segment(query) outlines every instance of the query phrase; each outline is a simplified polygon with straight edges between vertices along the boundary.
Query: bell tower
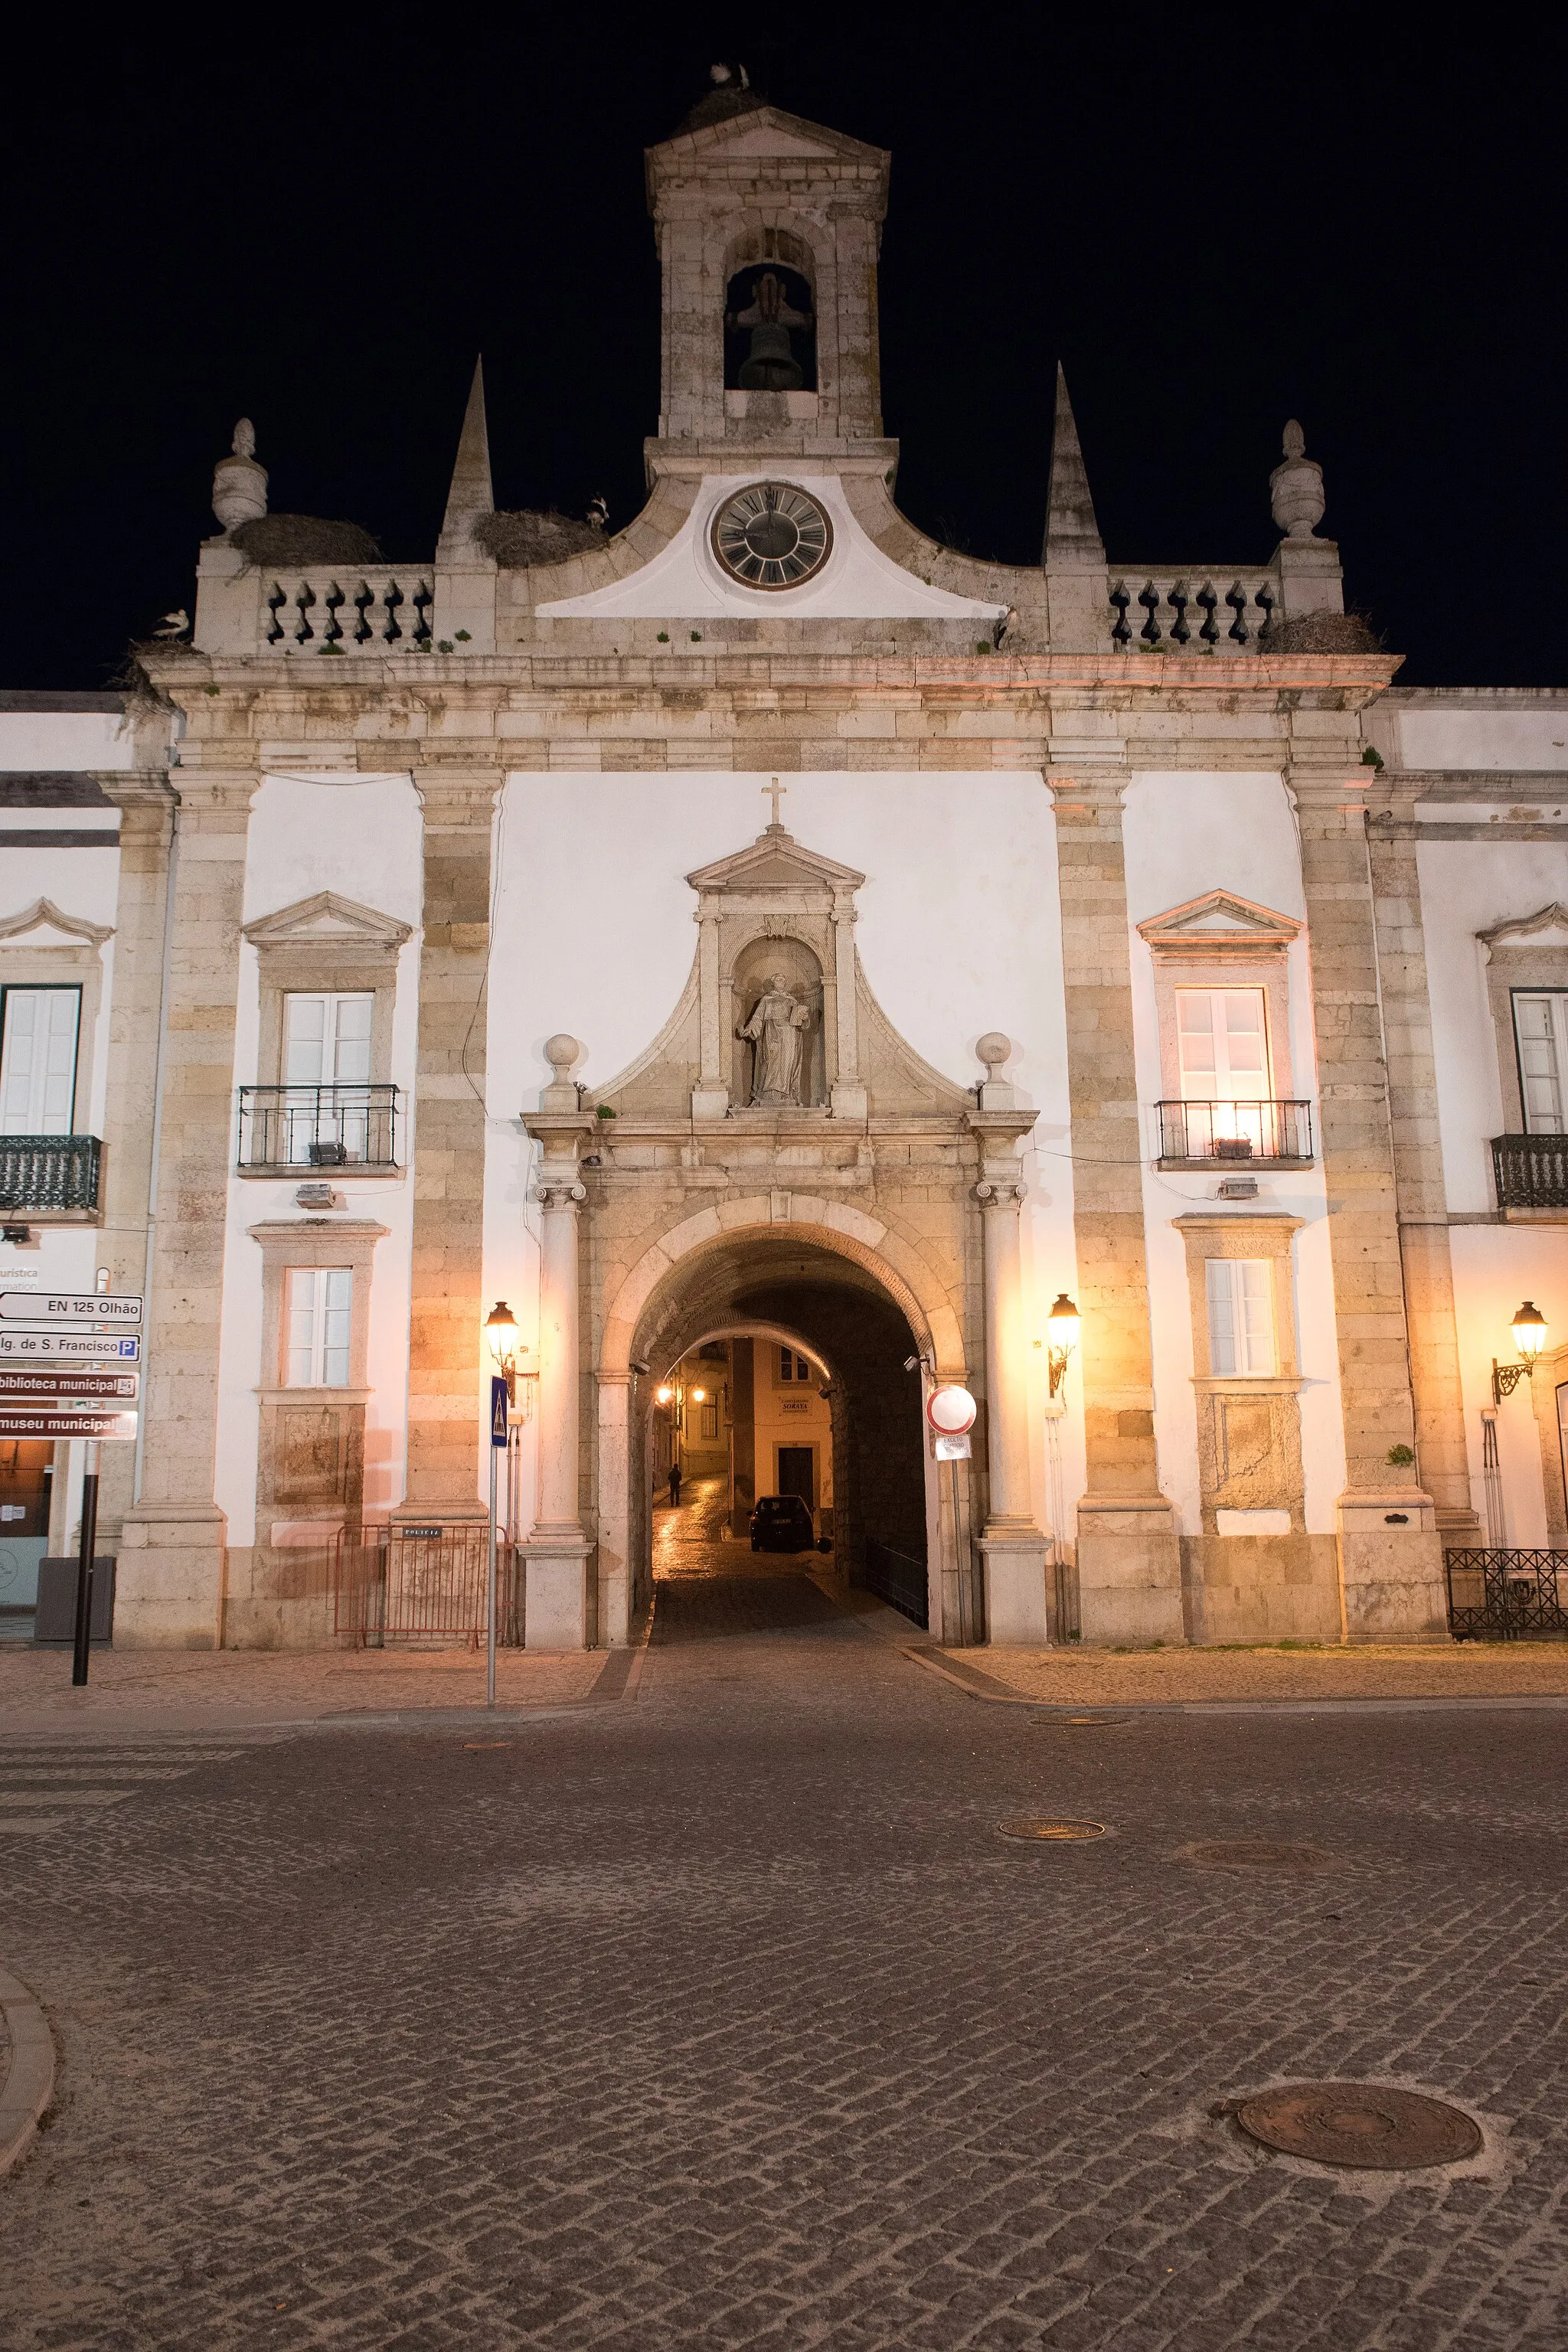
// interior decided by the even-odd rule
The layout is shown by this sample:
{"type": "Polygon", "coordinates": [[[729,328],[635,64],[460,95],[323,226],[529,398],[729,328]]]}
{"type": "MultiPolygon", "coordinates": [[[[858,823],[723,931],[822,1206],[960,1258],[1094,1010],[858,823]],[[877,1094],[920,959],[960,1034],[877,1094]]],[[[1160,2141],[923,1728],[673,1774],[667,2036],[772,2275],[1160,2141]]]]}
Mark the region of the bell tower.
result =
{"type": "Polygon", "coordinates": [[[782,111],[715,68],[716,86],[671,138],[646,152],[647,189],[662,266],[662,346],[659,430],[646,446],[649,475],[710,472],[774,457],[816,459],[825,470],[887,473],[896,454],[881,434],[876,263],[887,200],[889,157],[885,152],[782,111]]]}

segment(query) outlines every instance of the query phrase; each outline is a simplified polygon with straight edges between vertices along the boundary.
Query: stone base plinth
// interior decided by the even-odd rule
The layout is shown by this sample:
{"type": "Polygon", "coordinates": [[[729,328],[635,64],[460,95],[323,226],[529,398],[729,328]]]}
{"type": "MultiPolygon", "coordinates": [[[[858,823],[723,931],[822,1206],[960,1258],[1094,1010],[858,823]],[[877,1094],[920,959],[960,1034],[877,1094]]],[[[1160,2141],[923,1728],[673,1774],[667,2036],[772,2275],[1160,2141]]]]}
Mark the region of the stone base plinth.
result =
{"type": "Polygon", "coordinates": [[[226,1517],[216,1506],[142,1505],[124,1515],[118,1548],[114,1637],[117,1646],[205,1650],[221,1646],[226,1556],[226,1517]]]}
{"type": "Polygon", "coordinates": [[[994,1535],[988,1530],[978,1541],[984,1565],[986,1639],[991,1644],[1047,1647],[1049,1638],[1047,1602],[1047,1541],[1037,1531],[1030,1536],[994,1535]]]}
{"type": "Polygon", "coordinates": [[[1433,1643],[1449,1639],[1442,1543],[1434,1506],[1426,1496],[1408,1491],[1342,1498],[1339,1506],[1341,1567],[1346,1640],[1352,1643],[1433,1643]]]}
{"type": "Polygon", "coordinates": [[[525,1566],[524,1646],[527,1651],[571,1651],[587,1648],[590,1640],[588,1562],[594,1548],[584,1537],[552,1538],[538,1534],[521,1547],[525,1566]]]}
{"type": "Polygon", "coordinates": [[[1084,1643],[1180,1643],[1184,1640],[1180,1542],[1170,1504],[1163,1496],[1085,1497],[1079,1507],[1077,1548],[1080,1635],[1084,1643]]]}
{"type": "Polygon", "coordinates": [[[1187,1640],[1200,1643],[1302,1642],[1314,1644],[1338,1643],[1342,1636],[1339,1549],[1333,1534],[1182,1537],[1187,1640]]]}

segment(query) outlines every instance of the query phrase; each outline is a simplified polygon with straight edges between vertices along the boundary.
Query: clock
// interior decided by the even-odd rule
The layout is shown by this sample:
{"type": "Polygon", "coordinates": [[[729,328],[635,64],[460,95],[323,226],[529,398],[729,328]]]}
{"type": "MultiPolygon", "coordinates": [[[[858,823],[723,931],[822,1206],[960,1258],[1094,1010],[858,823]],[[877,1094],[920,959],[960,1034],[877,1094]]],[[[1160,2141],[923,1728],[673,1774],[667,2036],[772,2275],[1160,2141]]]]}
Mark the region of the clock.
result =
{"type": "Polygon", "coordinates": [[[832,528],[826,510],[808,493],[785,482],[752,483],[722,501],[712,524],[711,544],[718,562],[730,576],[744,586],[764,590],[788,589],[810,578],[825,562],[832,546],[832,528]]]}

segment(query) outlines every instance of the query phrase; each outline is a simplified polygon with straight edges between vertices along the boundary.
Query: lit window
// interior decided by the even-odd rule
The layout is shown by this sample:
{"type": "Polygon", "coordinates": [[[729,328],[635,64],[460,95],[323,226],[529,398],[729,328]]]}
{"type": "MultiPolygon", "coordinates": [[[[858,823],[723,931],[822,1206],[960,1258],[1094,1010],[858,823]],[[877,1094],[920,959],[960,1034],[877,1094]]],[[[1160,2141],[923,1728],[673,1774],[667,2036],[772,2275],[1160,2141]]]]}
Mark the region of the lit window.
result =
{"type": "Polygon", "coordinates": [[[1176,992],[1181,1093],[1184,1099],[1252,1103],[1268,1098],[1270,1091],[1264,1010],[1264,992],[1258,988],[1237,989],[1180,989],[1176,992]]]}
{"type": "Polygon", "coordinates": [[[1206,1275],[1211,1373],[1220,1377],[1272,1375],[1277,1370],[1269,1262],[1224,1259],[1206,1261],[1206,1275]]]}
{"type": "Polygon", "coordinates": [[[300,1387],[346,1387],[350,1381],[350,1338],[353,1281],[352,1271],[346,1268],[292,1268],[287,1275],[287,1385],[300,1387]]]}
{"type": "Polygon", "coordinates": [[[77,987],[10,988],[4,991],[3,1029],[0,1033],[0,1132],[9,1135],[65,1135],[72,1132],[80,991],[77,987]]]}
{"type": "Polygon", "coordinates": [[[709,1400],[701,1405],[700,1435],[704,1440],[716,1440],[719,1435],[719,1407],[716,1400],[709,1400]]]}
{"type": "Polygon", "coordinates": [[[1564,1132],[1564,1103],[1568,1097],[1568,992],[1514,992],[1512,1000],[1525,1130],[1531,1133],[1558,1134],[1564,1132]]]}

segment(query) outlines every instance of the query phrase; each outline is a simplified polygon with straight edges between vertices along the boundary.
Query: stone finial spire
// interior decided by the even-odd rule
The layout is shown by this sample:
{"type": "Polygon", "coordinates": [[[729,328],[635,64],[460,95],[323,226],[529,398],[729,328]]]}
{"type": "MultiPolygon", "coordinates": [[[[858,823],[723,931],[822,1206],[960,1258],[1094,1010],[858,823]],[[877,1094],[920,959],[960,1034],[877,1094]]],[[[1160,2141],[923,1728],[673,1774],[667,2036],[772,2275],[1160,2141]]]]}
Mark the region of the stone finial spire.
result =
{"type": "Polygon", "coordinates": [[[478,552],[471,528],[476,519],[494,512],[481,356],[477,362],[467,406],[437,551],[437,561],[452,561],[466,553],[471,560],[478,552]]]}
{"type": "Polygon", "coordinates": [[[248,418],[241,417],[235,427],[230,456],[219,460],[215,468],[212,502],[214,512],[226,534],[245,522],[263,519],[268,511],[268,472],[255,458],[255,428],[248,418]]]}
{"type": "Polygon", "coordinates": [[[1285,425],[1282,441],[1284,461],[1270,474],[1271,507],[1275,524],[1290,539],[1311,538],[1326,507],[1321,466],[1305,457],[1304,433],[1300,422],[1292,418],[1285,425]]]}
{"type": "Polygon", "coordinates": [[[1061,362],[1058,362],[1055,417],[1050,463],[1047,513],[1043,556],[1044,563],[1104,567],[1106,554],[1098,529],[1079,441],[1061,362]]]}

